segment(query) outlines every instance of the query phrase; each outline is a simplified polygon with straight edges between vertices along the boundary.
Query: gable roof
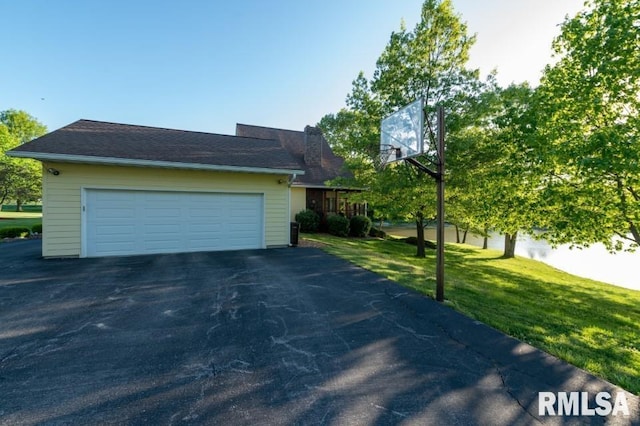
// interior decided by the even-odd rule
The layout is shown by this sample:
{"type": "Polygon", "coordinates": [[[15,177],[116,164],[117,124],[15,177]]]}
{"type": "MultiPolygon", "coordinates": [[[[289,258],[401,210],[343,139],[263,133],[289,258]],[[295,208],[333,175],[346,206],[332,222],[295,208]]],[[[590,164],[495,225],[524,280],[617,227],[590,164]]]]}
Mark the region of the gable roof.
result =
{"type": "Polygon", "coordinates": [[[298,161],[283,147],[279,141],[208,133],[85,120],[80,120],[6,152],[9,156],[33,158],[41,160],[163,167],[284,174],[303,174],[298,161]]]}
{"type": "Polygon", "coordinates": [[[352,176],[350,172],[344,167],[344,160],[334,154],[325,138],[321,136],[322,152],[320,165],[310,165],[305,162],[305,152],[306,148],[304,131],[297,131],[242,124],[238,123],[236,126],[236,136],[251,137],[275,140],[279,141],[284,148],[290,153],[297,163],[297,167],[304,170],[304,175],[296,177],[293,185],[312,187],[326,187],[325,182],[340,177],[348,178],[352,176]]]}

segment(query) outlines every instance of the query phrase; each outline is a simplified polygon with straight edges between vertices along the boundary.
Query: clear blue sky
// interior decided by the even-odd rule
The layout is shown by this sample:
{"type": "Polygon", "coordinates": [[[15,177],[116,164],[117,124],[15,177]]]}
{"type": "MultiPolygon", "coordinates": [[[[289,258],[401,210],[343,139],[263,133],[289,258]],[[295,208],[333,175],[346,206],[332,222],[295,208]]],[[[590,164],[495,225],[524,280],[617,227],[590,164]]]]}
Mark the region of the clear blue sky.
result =
{"type": "MultiPolygon", "coordinates": [[[[339,111],[360,69],[369,77],[392,31],[398,30],[402,19],[411,30],[419,17],[422,0],[334,0],[312,1],[288,0],[193,0],[177,1],[155,0],[0,0],[0,37],[3,46],[0,67],[0,110],[12,108],[26,110],[53,131],[80,118],[220,133],[233,134],[236,122],[300,130],[307,124],[315,125],[324,114],[339,111]]],[[[566,14],[573,15],[582,7],[582,0],[453,0],[455,9],[469,25],[470,33],[477,33],[478,40],[469,64],[485,73],[496,67],[501,84],[528,80],[536,85],[541,70],[550,60],[550,44],[566,14]]]]}

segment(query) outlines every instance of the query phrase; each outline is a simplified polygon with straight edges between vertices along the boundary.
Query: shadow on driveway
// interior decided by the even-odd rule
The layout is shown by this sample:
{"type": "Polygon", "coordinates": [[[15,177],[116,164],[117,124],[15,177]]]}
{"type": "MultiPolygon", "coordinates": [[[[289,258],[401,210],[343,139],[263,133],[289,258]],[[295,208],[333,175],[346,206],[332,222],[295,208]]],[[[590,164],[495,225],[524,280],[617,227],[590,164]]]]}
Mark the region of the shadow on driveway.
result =
{"type": "MultiPolygon", "coordinates": [[[[96,259],[41,260],[39,240],[0,245],[0,419],[0,424],[70,423],[227,424],[485,424],[553,424],[604,423],[603,417],[538,417],[538,392],[589,391],[592,401],[598,391],[623,392],[614,386],[363,269],[312,248],[161,255],[96,259]]],[[[638,398],[626,393],[631,415],[606,418],[613,424],[639,424],[638,398]]]]}

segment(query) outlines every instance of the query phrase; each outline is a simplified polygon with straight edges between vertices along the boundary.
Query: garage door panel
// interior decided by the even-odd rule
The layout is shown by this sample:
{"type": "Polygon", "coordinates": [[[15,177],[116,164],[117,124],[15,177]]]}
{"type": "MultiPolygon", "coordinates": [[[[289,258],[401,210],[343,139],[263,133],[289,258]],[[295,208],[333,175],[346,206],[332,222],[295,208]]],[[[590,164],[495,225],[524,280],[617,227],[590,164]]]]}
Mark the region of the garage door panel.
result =
{"type": "Polygon", "coordinates": [[[264,206],[262,194],[239,194],[100,190],[87,190],[86,197],[87,211],[85,219],[86,245],[86,256],[98,256],[219,250],[258,248],[263,247],[264,231],[263,224],[264,206]]]}
{"type": "Polygon", "coordinates": [[[179,218],[172,222],[172,221],[153,219],[149,219],[147,223],[139,225],[142,227],[145,234],[166,233],[166,232],[175,233],[179,233],[182,231],[182,227],[180,223],[176,223],[179,219],[179,218]]]}
{"type": "Polygon", "coordinates": [[[134,242],[131,236],[134,232],[127,232],[122,229],[116,229],[110,230],[106,229],[102,229],[97,233],[98,239],[98,243],[110,244],[122,242],[130,243],[134,242]]]}
{"type": "Polygon", "coordinates": [[[158,253],[175,252],[174,246],[181,242],[177,239],[159,239],[155,241],[144,241],[144,248],[146,252],[158,253]]]}
{"type": "Polygon", "coordinates": [[[221,224],[217,223],[190,223],[188,228],[187,235],[191,238],[195,237],[199,235],[208,235],[209,237],[220,236],[223,231],[221,224]]]}
{"type": "Polygon", "coordinates": [[[96,246],[96,251],[99,252],[101,256],[120,255],[126,255],[132,251],[134,251],[136,248],[135,244],[130,242],[115,242],[113,243],[101,243],[96,246]]]}
{"type": "Polygon", "coordinates": [[[96,235],[100,237],[101,240],[109,240],[109,237],[114,237],[120,235],[125,236],[128,238],[135,233],[135,226],[131,225],[117,225],[113,226],[101,226],[97,227],[95,231],[96,235]]]}
{"type": "Polygon", "coordinates": [[[144,213],[149,217],[177,217],[181,216],[181,207],[170,207],[166,205],[169,203],[149,203],[145,201],[144,204],[144,213]]]}
{"type": "Polygon", "coordinates": [[[110,219],[123,218],[134,218],[136,214],[135,208],[106,208],[96,212],[98,218],[110,219]]]}
{"type": "Polygon", "coordinates": [[[103,191],[98,193],[98,192],[94,193],[95,198],[97,201],[112,202],[128,203],[133,201],[132,197],[128,194],[124,192],[108,191],[103,191]]]}
{"type": "Polygon", "coordinates": [[[188,214],[191,219],[202,218],[209,219],[213,217],[220,217],[222,212],[223,211],[213,211],[210,209],[203,207],[202,208],[198,207],[193,207],[188,210],[188,214]]]}
{"type": "Polygon", "coordinates": [[[179,232],[156,232],[152,233],[149,233],[145,235],[143,242],[148,242],[153,243],[165,241],[170,241],[178,243],[182,238],[182,234],[179,232]]]}
{"type": "MultiPolygon", "coordinates": [[[[204,239],[200,240],[194,239],[196,240],[190,240],[189,244],[190,250],[187,251],[207,251],[211,250],[209,248],[212,242],[208,239],[204,239]]],[[[229,246],[224,249],[233,249],[234,247],[229,246]]]]}

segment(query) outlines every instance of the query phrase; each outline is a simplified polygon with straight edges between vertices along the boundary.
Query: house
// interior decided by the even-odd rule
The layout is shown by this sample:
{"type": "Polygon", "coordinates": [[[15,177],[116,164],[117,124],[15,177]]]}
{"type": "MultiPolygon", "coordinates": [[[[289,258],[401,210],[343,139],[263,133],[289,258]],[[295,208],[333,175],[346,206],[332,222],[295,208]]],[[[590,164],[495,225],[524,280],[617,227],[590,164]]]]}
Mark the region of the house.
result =
{"type": "MultiPolygon", "coordinates": [[[[290,183],[304,184],[305,168],[295,152],[290,153],[285,142],[276,139],[241,135],[234,136],[85,120],[80,120],[6,152],[11,156],[37,159],[43,163],[43,257],[90,257],[179,252],[267,248],[287,246],[290,240],[290,223],[293,210],[307,203],[290,183]]],[[[323,177],[316,165],[311,169],[323,177]]]]}
{"type": "Polygon", "coordinates": [[[295,214],[306,209],[315,210],[323,219],[332,214],[342,214],[348,217],[356,215],[366,215],[367,209],[366,203],[355,203],[350,200],[350,195],[361,190],[347,187],[329,186],[328,181],[341,177],[345,178],[352,177],[344,166],[344,160],[334,154],[319,128],[308,126],[302,131],[287,130],[240,124],[236,124],[236,136],[261,138],[280,141],[282,145],[292,156],[296,161],[300,169],[304,170],[304,175],[295,175],[291,185],[291,221],[295,221],[295,214]]]}

